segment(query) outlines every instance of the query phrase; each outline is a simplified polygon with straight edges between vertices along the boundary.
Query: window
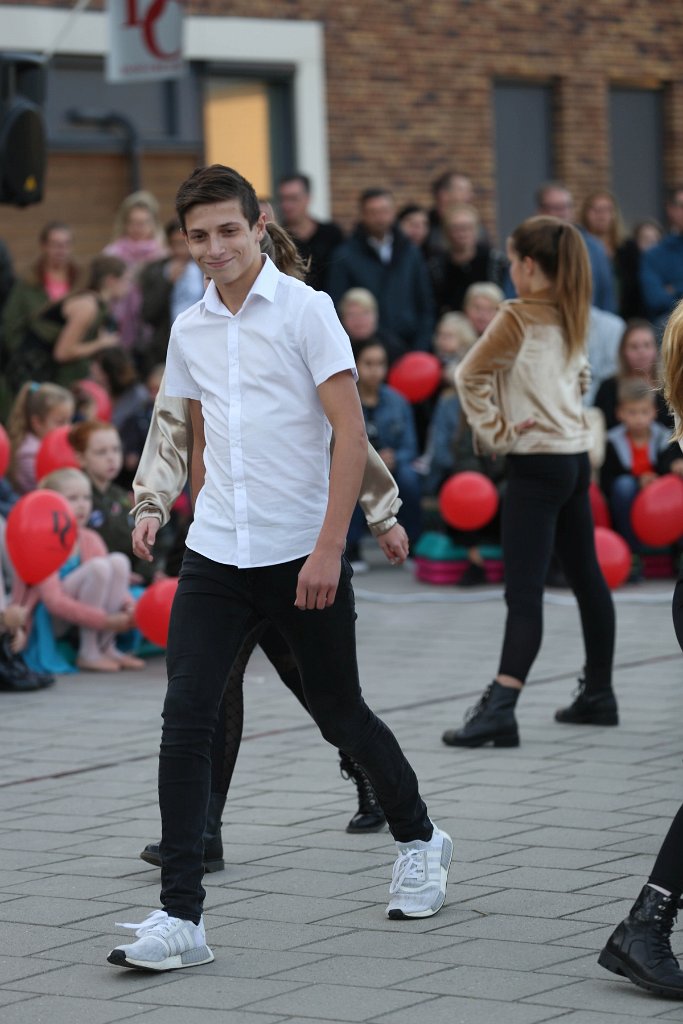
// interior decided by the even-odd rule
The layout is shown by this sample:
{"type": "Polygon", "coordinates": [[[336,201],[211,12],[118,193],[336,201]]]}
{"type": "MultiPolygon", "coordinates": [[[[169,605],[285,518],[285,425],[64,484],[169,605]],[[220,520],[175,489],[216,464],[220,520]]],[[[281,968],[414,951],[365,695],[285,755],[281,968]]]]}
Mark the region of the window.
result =
{"type": "Polygon", "coordinates": [[[502,243],[519,223],[534,213],[534,191],[539,184],[552,177],[552,88],[546,85],[502,81],[495,84],[494,99],[498,237],[502,243]]]}
{"type": "Polygon", "coordinates": [[[612,187],[625,221],[630,228],[641,219],[649,217],[661,218],[663,210],[663,168],[662,164],[663,134],[662,91],[614,87],[610,91],[610,116],[612,187]]]}

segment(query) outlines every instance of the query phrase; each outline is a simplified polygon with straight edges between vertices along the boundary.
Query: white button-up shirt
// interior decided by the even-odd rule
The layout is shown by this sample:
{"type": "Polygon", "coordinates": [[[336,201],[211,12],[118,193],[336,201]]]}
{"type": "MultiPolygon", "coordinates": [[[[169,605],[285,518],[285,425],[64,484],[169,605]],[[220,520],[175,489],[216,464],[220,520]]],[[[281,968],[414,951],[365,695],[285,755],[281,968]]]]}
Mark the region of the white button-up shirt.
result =
{"type": "Polygon", "coordinates": [[[338,372],[349,370],[356,374],[350,342],[339,321],[330,297],[280,272],[267,258],[240,311],[233,315],[222,302],[213,282],[202,299],[175,320],[171,333],[166,366],[166,394],[201,401],[205,432],[205,483],[197,499],[194,520],[187,538],[187,547],[215,561],[244,568],[276,564],[307,555],[313,550],[322,526],[328,499],[330,426],[319,399],[316,387],[338,372]]]}

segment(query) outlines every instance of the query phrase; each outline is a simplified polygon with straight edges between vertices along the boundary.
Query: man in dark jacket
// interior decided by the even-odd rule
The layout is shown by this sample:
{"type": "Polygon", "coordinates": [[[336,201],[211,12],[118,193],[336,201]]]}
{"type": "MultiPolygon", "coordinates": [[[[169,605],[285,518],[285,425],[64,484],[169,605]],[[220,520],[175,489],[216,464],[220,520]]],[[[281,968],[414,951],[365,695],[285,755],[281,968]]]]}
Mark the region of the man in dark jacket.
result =
{"type": "Polygon", "coordinates": [[[378,301],[380,328],[398,336],[408,350],[430,348],[435,321],[434,299],[424,259],[418,249],[395,226],[396,210],[393,196],[387,189],[373,188],[363,192],[360,198],[360,222],[353,236],[340,246],[332,256],[327,290],[337,305],[349,289],[359,287],[368,289],[378,301]]]}

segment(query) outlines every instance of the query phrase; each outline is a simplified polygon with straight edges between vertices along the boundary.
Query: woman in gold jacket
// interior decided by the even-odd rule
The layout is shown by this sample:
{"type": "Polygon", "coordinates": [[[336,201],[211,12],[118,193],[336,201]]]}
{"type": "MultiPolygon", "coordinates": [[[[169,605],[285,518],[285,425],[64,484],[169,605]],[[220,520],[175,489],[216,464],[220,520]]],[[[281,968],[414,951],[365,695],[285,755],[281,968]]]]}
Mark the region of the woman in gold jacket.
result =
{"type": "MultiPolygon", "coordinates": [[[[195,500],[192,437],[187,400],[167,396],[162,379],[149,431],[133,485],[135,495],[133,545],[135,553],[148,560],[159,528],[167,522],[171,507],[180,494],[189,476],[192,495],[195,500]]],[[[228,676],[212,745],[212,785],[204,839],[206,872],[217,871],[224,867],[221,831],[221,818],[241,741],[243,722],[243,680],[246,667],[257,641],[285,684],[306,708],[299,672],[286,641],[274,627],[268,627],[252,644],[244,648],[228,676]]],[[[359,498],[369,528],[392,565],[402,563],[408,555],[407,535],[395,517],[401,505],[396,483],[378,454],[368,444],[368,460],[359,498]]],[[[359,808],[347,827],[348,832],[373,832],[384,827],[385,819],[368,778],[357,763],[340,750],[340,768],[344,777],[353,779],[358,789],[359,808]]],[[[266,250],[283,272],[301,276],[301,264],[293,244],[286,234],[275,225],[269,223],[266,250]]],[[[149,843],[140,855],[145,862],[160,865],[159,843],[149,843]]]]}

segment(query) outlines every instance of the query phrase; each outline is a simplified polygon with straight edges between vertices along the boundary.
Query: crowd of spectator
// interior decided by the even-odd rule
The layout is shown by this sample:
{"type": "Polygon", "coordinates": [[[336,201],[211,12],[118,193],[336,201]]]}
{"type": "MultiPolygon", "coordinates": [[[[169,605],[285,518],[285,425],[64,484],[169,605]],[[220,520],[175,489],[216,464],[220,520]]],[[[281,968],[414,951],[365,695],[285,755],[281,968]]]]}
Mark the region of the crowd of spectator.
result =
{"type": "MultiPolygon", "coordinates": [[[[79,565],[115,554],[130,560],[130,584],[144,585],[163,574],[176,572],[190,506],[183,502],[166,530],[155,565],[132,563],[128,514],[132,504],[131,487],[163,372],[170,327],[176,316],[203,296],[204,283],[175,218],[162,226],[156,197],[141,190],[125,198],[118,213],[110,244],[84,268],[74,261],[74,235],[68,223],[50,222],[39,233],[35,262],[27,273],[18,274],[7,247],[0,242],[0,413],[11,440],[11,466],[0,487],[1,511],[6,514],[18,497],[45,483],[36,476],[36,459],[43,438],[56,427],[73,424],[70,437],[84,474],[53,484],[77,495],[83,541],[79,565]],[[92,396],[93,382],[109,399],[106,423],[92,396]]],[[[455,366],[486,329],[503,301],[515,297],[503,241],[496,245],[480,219],[475,186],[466,175],[449,171],[433,182],[431,208],[412,201],[399,209],[392,191],[379,185],[359,194],[357,225],[347,237],[336,223],[318,221],[311,213],[311,181],[300,172],[284,176],[272,201],[264,198],[261,209],[287,229],[304,261],[310,286],[330,293],[356,354],[360,393],[369,439],[397,480],[403,504],[400,517],[414,545],[427,525],[447,532],[436,511],[436,498],[447,477],[473,468],[492,479],[504,498],[504,462],[478,450],[460,406],[455,380],[455,366]],[[415,351],[434,353],[442,364],[441,384],[430,400],[412,404],[386,383],[392,367],[402,356],[415,351]]],[[[559,182],[546,182],[535,191],[537,212],[577,224],[586,243],[592,268],[593,298],[587,348],[593,379],[584,399],[595,440],[592,461],[595,479],[607,498],[614,526],[630,544],[635,556],[633,578],[639,578],[642,547],[631,531],[629,511],[636,494],[662,472],[683,475],[683,459],[668,441],[671,422],[659,390],[659,340],[669,312],[683,295],[683,187],[672,190],[666,204],[667,230],[653,217],[625,229],[616,197],[602,189],[587,195],[577,209],[571,191],[559,182]]],[[[85,634],[80,660],[110,670],[135,663],[134,656],[119,654],[105,627],[99,649],[90,617],[80,615],[75,583],[69,601],[64,601],[65,585],[50,582],[37,604],[46,606],[55,637],[65,635],[64,622],[85,634]],[[60,593],[59,607],[49,605],[53,594],[60,593]]],[[[468,551],[469,569],[462,582],[482,582],[480,543],[495,540],[496,520],[484,534],[453,537],[468,551]]],[[[358,513],[349,527],[349,554],[361,569],[364,520],[358,513]]],[[[100,601],[108,616],[128,617],[135,597],[126,597],[116,609],[100,601]]],[[[6,617],[17,637],[21,631],[10,610],[6,617]]],[[[51,668],[34,659],[37,672],[51,668]]]]}

